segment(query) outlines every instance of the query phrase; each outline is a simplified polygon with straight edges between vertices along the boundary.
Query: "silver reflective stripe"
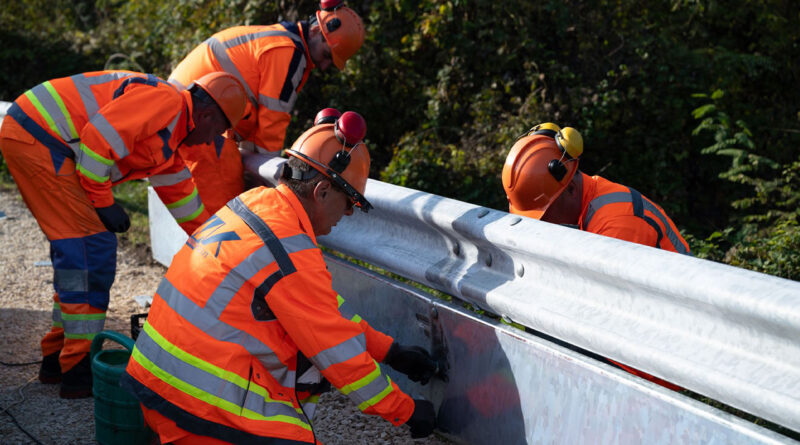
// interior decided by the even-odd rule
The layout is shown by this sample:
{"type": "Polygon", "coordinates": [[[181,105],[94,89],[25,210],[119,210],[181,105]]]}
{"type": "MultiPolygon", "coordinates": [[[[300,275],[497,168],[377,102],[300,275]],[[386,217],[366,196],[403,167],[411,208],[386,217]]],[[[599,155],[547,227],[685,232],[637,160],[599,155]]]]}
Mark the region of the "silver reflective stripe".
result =
{"type": "Polygon", "coordinates": [[[306,416],[309,420],[313,419],[316,411],[317,405],[317,403],[313,402],[304,402],[306,403],[302,403],[303,410],[306,416]]]}
{"type": "MultiPolygon", "coordinates": [[[[246,408],[265,417],[284,416],[300,418],[300,414],[288,402],[268,401],[263,395],[253,392],[219,376],[186,362],[163,348],[144,331],[142,331],[136,343],[137,350],[150,361],[170,375],[204,392],[221,399],[235,406],[246,408]]],[[[181,351],[181,355],[192,356],[184,351],[181,351]]]]}
{"type": "Polygon", "coordinates": [[[176,173],[154,175],[149,178],[150,183],[154,187],[158,187],[169,186],[177,184],[187,179],[191,179],[191,174],[188,168],[184,168],[184,169],[176,173]]]}
{"type": "Polygon", "coordinates": [[[376,363],[380,374],[368,384],[363,387],[349,393],[346,395],[358,405],[368,401],[385,391],[390,385],[390,379],[376,363]]]}
{"type": "Polygon", "coordinates": [[[186,90],[188,86],[183,85],[181,82],[174,78],[170,78],[169,77],[168,82],[172,84],[180,91],[186,90]]]}
{"type": "Polygon", "coordinates": [[[229,49],[242,44],[265,37],[281,36],[289,38],[294,41],[298,45],[302,45],[302,41],[298,35],[287,31],[271,30],[267,31],[261,31],[254,33],[246,34],[232,38],[223,42],[224,48],[229,49]]]}
{"type": "Polygon", "coordinates": [[[123,176],[116,163],[111,167],[110,174],[110,179],[113,183],[120,180],[124,177],[123,176]]]}
{"type": "Polygon", "coordinates": [[[68,116],[64,116],[64,111],[57,103],[51,94],[43,84],[34,87],[30,90],[36,97],[52,119],[62,139],[69,144],[74,153],[77,151],[77,142],[73,140],[78,137],[73,135],[68,122],[68,116]]]}
{"type": "MultiPolygon", "coordinates": [[[[266,246],[262,246],[233,268],[214,291],[206,304],[206,308],[213,314],[218,317],[229,303],[232,298],[241,288],[245,282],[251,279],[258,272],[276,260],[271,252],[266,246]]],[[[307,234],[298,234],[279,240],[288,254],[304,250],[317,248],[307,234]]]]}
{"type": "MultiPolygon", "coordinates": [[[[588,226],[595,213],[602,207],[608,204],[617,203],[632,203],[632,198],[630,192],[614,192],[597,197],[590,202],[583,223],[582,229],[585,230],[588,226]]],[[[642,197],[644,209],[649,211],[655,215],[661,222],[665,230],[667,237],[679,253],[683,254],[687,254],[686,248],[672,229],[665,215],[648,200],[642,197]]]]}
{"type": "Polygon", "coordinates": [[[106,318],[85,320],[72,320],[66,319],[66,316],[62,316],[62,323],[65,335],[86,334],[96,334],[102,331],[104,327],[105,319],[106,318]]]}
{"type": "Polygon", "coordinates": [[[346,301],[343,301],[339,306],[338,310],[339,310],[341,316],[349,320],[352,320],[357,314],[350,306],[346,301]]]}
{"type": "Polygon", "coordinates": [[[85,108],[86,114],[90,118],[96,114],[100,108],[94,95],[91,89],[92,86],[127,78],[130,77],[141,77],[130,73],[117,72],[88,77],[84,74],[75,75],[71,77],[79,93],[85,108]]]}
{"type": "Polygon", "coordinates": [[[325,370],[330,366],[336,364],[341,363],[366,352],[366,341],[363,333],[342,342],[337,345],[322,351],[309,359],[318,369],[325,370]]]}
{"type": "Polygon", "coordinates": [[[204,42],[211,50],[223,70],[224,71],[235,76],[240,82],[244,88],[250,101],[256,106],[258,105],[254,94],[238,69],[228,56],[225,45],[215,38],[211,37],[204,42]]]}
{"type": "Polygon", "coordinates": [[[642,200],[644,204],[644,209],[649,211],[655,215],[661,222],[665,230],[665,234],[677,251],[679,253],[684,254],[688,253],[683,243],[681,242],[669,223],[665,215],[649,201],[643,198],[642,200]]]}
{"type": "Polygon", "coordinates": [[[175,312],[211,337],[218,341],[240,345],[260,361],[281,386],[288,387],[294,387],[295,372],[290,370],[279,360],[268,346],[246,332],[242,331],[221,321],[209,311],[199,306],[185,296],[168,281],[165,277],[158,288],[157,293],[175,312]]]}
{"type": "Polygon", "coordinates": [[[291,76],[292,88],[292,92],[289,100],[285,102],[275,98],[268,97],[263,95],[259,95],[259,103],[271,110],[281,112],[290,112],[293,108],[297,99],[297,88],[301,81],[307,64],[305,57],[302,57],[295,71],[291,76]]]}
{"type": "Polygon", "coordinates": [[[60,306],[58,303],[54,303],[52,314],[52,319],[54,327],[55,326],[62,326],[62,318],[60,306]]]}
{"type": "Polygon", "coordinates": [[[82,269],[54,269],[54,284],[59,291],[70,292],[88,292],[88,270],[82,269]]]}
{"type": "Polygon", "coordinates": [[[594,199],[589,203],[586,215],[584,218],[582,230],[588,228],[590,222],[597,210],[607,204],[616,203],[631,202],[631,196],[629,192],[613,192],[598,197],[594,199]]]}
{"type": "Polygon", "coordinates": [[[128,156],[129,152],[128,148],[116,129],[112,126],[102,114],[95,114],[90,120],[90,121],[114,151],[119,159],[122,159],[128,156]]]}
{"type": "MultiPolygon", "coordinates": [[[[108,179],[112,171],[112,167],[116,164],[110,163],[104,163],[99,161],[89,154],[87,151],[92,151],[89,147],[81,143],[77,158],[77,163],[82,169],[87,170],[98,177],[97,179],[93,178],[92,179],[102,182],[108,179]]],[[[100,155],[95,153],[96,156],[101,157],[100,155]]]]}
{"type": "Polygon", "coordinates": [[[187,220],[187,218],[194,214],[203,205],[199,195],[197,195],[184,204],[176,207],[168,207],[169,212],[173,216],[175,220],[179,222],[183,222],[187,220]]]}

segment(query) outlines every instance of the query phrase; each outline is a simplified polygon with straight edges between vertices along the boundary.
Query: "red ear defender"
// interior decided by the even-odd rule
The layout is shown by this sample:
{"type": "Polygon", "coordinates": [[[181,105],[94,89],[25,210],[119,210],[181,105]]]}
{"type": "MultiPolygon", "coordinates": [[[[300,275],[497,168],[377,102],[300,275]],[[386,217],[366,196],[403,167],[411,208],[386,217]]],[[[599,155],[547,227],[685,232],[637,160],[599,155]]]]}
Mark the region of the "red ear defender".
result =
{"type": "Polygon", "coordinates": [[[334,108],[326,108],[319,111],[316,116],[314,120],[314,125],[329,124],[335,123],[336,119],[340,117],[342,113],[338,110],[334,108]]]}
{"type": "Polygon", "coordinates": [[[335,126],[335,134],[338,140],[348,147],[352,148],[362,141],[366,133],[366,123],[363,117],[358,113],[351,111],[347,111],[340,116],[336,121],[335,126]]]}
{"type": "Polygon", "coordinates": [[[321,0],[320,3],[320,9],[326,11],[330,11],[335,9],[340,6],[344,3],[344,0],[321,0]]]}

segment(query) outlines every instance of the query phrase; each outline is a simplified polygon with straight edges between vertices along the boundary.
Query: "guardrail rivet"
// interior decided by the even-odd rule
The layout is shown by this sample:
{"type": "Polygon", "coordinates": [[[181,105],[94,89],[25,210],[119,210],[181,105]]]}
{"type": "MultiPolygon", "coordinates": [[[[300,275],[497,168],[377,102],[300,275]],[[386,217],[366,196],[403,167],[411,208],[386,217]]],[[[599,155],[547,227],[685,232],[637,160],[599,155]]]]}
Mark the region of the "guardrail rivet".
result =
{"type": "Polygon", "coordinates": [[[515,218],[514,220],[510,222],[510,226],[513,226],[517,224],[523,220],[520,218],[515,218]]]}
{"type": "Polygon", "coordinates": [[[492,263],[492,258],[491,254],[488,254],[485,260],[485,263],[487,267],[491,267],[492,263]]]}
{"type": "Polygon", "coordinates": [[[489,213],[489,210],[487,209],[481,209],[478,214],[477,217],[479,219],[485,216],[489,213]]]}
{"type": "Polygon", "coordinates": [[[456,243],[456,244],[453,245],[453,252],[457,257],[460,253],[460,245],[456,243]]]}
{"type": "Polygon", "coordinates": [[[522,264],[518,264],[516,270],[517,275],[520,277],[522,277],[523,276],[525,271],[524,269],[524,265],[522,264]]]}

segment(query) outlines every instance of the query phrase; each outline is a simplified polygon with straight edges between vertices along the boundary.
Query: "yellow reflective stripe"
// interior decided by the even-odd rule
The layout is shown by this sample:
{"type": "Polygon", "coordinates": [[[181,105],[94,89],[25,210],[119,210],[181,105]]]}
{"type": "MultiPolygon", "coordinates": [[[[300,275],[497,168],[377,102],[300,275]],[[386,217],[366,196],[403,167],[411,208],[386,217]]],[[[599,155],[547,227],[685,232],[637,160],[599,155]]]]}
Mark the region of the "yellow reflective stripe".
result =
{"type": "Polygon", "coordinates": [[[363,411],[379,402],[384,399],[387,395],[393,391],[393,388],[391,384],[391,378],[387,377],[388,384],[386,388],[378,394],[370,399],[365,401],[358,405],[358,408],[363,411]]]}
{"type": "Polygon", "coordinates": [[[59,107],[69,127],[71,135],[73,139],[78,139],[78,134],[71,118],[71,116],[58,93],[49,81],[47,81],[42,84],[50,93],[52,97],[59,107]]]}
{"type": "Polygon", "coordinates": [[[196,195],[197,197],[198,191],[196,187],[194,189],[190,194],[183,198],[175,202],[166,205],[167,209],[172,209],[186,204],[192,200],[196,195]]]}
{"type": "Polygon", "coordinates": [[[62,320],[66,320],[70,321],[77,320],[100,320],[106,318],[106,313],[79,314],[69,314],[62,312],[61,317],[62,315],[62,320]]]}
{"type": "Polygon", "coordinates": [[[350,319],[350,320],[356,323],[361,323],[359,322],[363,319],[357,314],[350,319]]]}
{"type": "Polygon", "coordinates": [[[204,204],[201,203],[200,207],[194,212],[191,214],[185,217],[181,218],[177,218],[176,221],[179,224],[184,222],[193,220],[194,219],[202,213],[204,209],[204,204]]]}
{"type": "Polygon", "coordinates": [[[100,183],[108,181],[109,177],[109,176],[102,177],[95,174],[82,166],[82,165],[79,164],[76,166],[79,172],[85,176],[88,177],[93,180],[100,183]]]}
{"type": "Polygon", "coordinates": [[[344,302],[345,301],[343,297],[341,295],[337,294],[337,301],[338,303],[337,308],[341,306],[344,302]]]}
{"type": "Polygon", "coordinates": [[[98,333],[78,334],[70,334],[65,332],[65,335],[64,333],[65,338],[74,339],[79,339],[92,340],[97,334],[98,333]]]}
{"type": "MultiPolygon", "coordinates": [[[[234,414],[253,420],[279,421],[296,425],[311,431],[310,425],[298,419],[284,415],[279,415],[267,417],[246,408],[241,407],[198,388],[173,376],[160,368],[154,363],[142,355],[135,347],[132,355],[144,368],[163,381],[181,391],[207,403],[234,414]]],[[[271,399],[267,390],[254,382],[249,381],[234,373],[226,370],[185,352],[165,338],[153,328],[151,324],[146,323],[143,328],[151,338],[163,349],[184,362],[232,383],[247,391],[249,386],[249,390],[262,396],[267,402],[284,404],[290,407],[302,415],[302,410],[295,408],[291,402],[271,399]]]]}
{"type": "Polygon", "coordinates": [[[114,160],[106,158],[100,155],[93,151],[87,146],[81,142],[80,147],[81,151],[96,161],[106,165],[111,166],[114,164],[114,160]]]}
{"type": "Polygon", "coordinates": [[[60,137],[61,134],[56,125],[53,119],[32,91],[33,90],[29,90],[25,92],[25,96],[29,99],[35,108],[39,113],[45,120],[50,128],[54,133],[60,137]]]}
{"type": "Polygon", "coordinates": [[[62,327],[63,329],[63,323],[59,321],[57,322],[54,321],[52,325],[52,326],[57,327],[62,327]]]}
{"type": "MultiPolygon", "coordinates": [[[[341,307],[345,302],[344,298],[341,295],[337,294],[337,304],[338,302],[337,308],[341,308],[341,307]]],[[[356,323],[360,323],[361,320],[362,322],[362,316],[361,318],[358,314],[354,314],[350,319],[352,321],[356,323]]]]}
{"type": "Polygon", "coordinates": [[[373,360],[374,365],[375,363],[375,369],[364,377],[356,381],[346,385],[339,389],[345,395],[364,387],[373,381],[381,375],[381,370],[377,363],[373,360]]]}

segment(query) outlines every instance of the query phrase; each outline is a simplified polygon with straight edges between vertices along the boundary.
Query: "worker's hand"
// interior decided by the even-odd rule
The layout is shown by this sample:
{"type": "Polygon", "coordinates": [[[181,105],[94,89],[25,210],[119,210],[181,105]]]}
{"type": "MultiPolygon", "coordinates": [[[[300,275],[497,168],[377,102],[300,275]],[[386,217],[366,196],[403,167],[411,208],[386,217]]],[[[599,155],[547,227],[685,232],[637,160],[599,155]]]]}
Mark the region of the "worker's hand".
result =
{"type": "Polygon", "coordinates": [[[115,203],[110,206],[98,208],[95,209],[101,221],[106,228],[108,230],[112,232],[124,232],[128,230],[130,226],[130,221],[129,217],[123,208],[119,204],[115,203]]]}
{"type": "Polygon", "coordinates": [[[385,363],[394,369],[408,376],[410,380],[423,384],[427,384],[430,379],[437,371],[438,364],[424,348],[417,346],[405,347],[396,342],[393,342],[384,360],[385,363]]]}
{"type": "Polygon", "coordinates": [[[432,402],[422,399],[414,399],[415,407],[413,414],[406,423],[410,428],[412,439],[421,438],[429,436],[433,431],[436,425],[436,415],[432,402]]]}

